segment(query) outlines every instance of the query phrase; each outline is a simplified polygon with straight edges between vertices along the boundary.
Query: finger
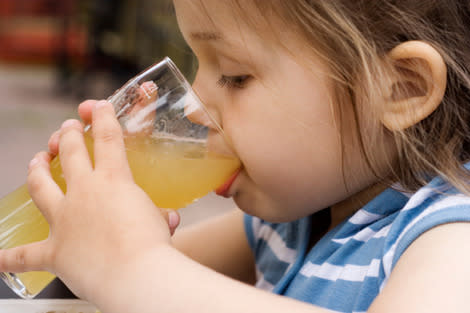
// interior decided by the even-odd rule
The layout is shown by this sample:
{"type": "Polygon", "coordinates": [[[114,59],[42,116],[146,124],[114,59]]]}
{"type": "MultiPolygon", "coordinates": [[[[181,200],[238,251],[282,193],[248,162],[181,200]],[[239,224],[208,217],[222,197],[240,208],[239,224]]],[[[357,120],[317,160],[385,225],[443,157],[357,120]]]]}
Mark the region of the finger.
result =
{"type": "MultiPolygon", "coordinates": [[[[54,132],[53,132],[49,139],[48,144],[49,152],[54,156],[58,155],[59,147],[59,143],[61,131],[60,129],[54,132]]],[[[82,126],[84,126],[83,123],[82,126]]]]}
{"type": "Polygon", "coordinates": [[[129,167],[125,150],[122,129],[116,117],[112,104],[104,100],[96,103],[96,104],[93,110],[93,117],[92,128],[94,140],[95,169],[111,171],[114,175],[119,174],[125,175],[127,177],[132,177],[129,167]]]}
{"type": "Polygon", "coordinates": [[[92,114],[93,108],[97,101],[98,100],[87,100],[79,104],[78,111],[79,115],[83,122],[87,125],[91,124],[92,120],[92,114]]]}
{"type": "Polygon", "coordinates": [[[170,234],[173,235],[177,227],[179,226],[180,222],[180,216],[178,212],[170,209],[171,210],[160,209],[160,210],[168,225],[170,230],[170,234]]]}
{"type": "Polygon", "coordinates": [[[50,153],[55,156],[56,155],[58,154],[59,146],[60,130],[56,130],[50,137],[48,143],[48,148],[50,153]]]}
{"type": "Polygon", "coordinates": [[[47,240],[3,250],[0,250],[0,272],[10,272],[17,273],[31,271],[35,271],[50,270],[50,259],[48,251],[49,251],[48,245],[46,244],[47,240]]]}
{"type": "Polygon", "coordinates": [[[175,233],[176,229],[179,225],[181,220],[179,213],[175,211],[171,211],[170,213],[169,211],[169,219],[168,223],[170,228],[170,232],[172,236],[175,233]]]}
{"type": "Polygon", "coordinates": [[[156,116],[157,103],[155,101],[158,97],[158,86],[152,81],[143,82],[136,91],[136,100],[134,100],[134,105],[127,115],[128,119],[126,123],[126,133],[133,134],[144,134],[142,135],[150,134],[153,130],[153,126],[156,116]]]}
{"type": "Polygon", "coordinates": [[[137,106],[143,107],[157,99],[158,91],[158,86],[152,81],[146,81],[141,84],[137,91],[138,98],[135,106],[139,107],[137,106]]]}
{"type": "Polygon", "coordinates": [[[72,182],[75,178],[80,177],[92,171],[92,166],[88,152],[85,143],[83,135],[83,126],[78,120],[67,120],[62,124],[59,143],[59,155],[64,176],[67,183],[72,182]]]}
{"type": "Polygon", "coordinates": [[[48,222],[50,222],[53,214],[54,214],[55,204],[64,196],[59,186],[54,181],[51,175],[49,165],[51,158],[47,152],[40,152],[30,161],[27,180],[28,191],[34,202],[37,206],[48,222]]]}

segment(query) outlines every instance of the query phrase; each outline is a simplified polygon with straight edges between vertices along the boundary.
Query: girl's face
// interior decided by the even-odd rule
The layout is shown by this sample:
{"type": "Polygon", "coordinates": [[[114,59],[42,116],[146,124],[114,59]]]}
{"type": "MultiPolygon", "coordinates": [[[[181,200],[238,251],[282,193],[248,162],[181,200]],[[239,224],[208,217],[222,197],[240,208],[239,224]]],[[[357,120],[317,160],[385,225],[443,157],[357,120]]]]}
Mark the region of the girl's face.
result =
{"type": "MultiPolygon", "coordinates": [[[[352,144],[355,138],[345,138],[341,141],[338,120],[335,116],[331,98],[332,90],[327,68],[310,56],[308,68],[295,60],[306,59],[302,44],[287,31],[276,34],[285,46],[296,52],[295,56],[283,49],[273,40],[262,37],[265,32],[277,32],[276,27],[271,25],[271,29],[254,29],[246,25],[233,11],[227,1],[213,0],[174,0],[179,25],[185,39],[198,58],[199,66],[193,87],[207,107],[222,126],[243,164],[243,168],[224,195],[233,197],[238,206],[247,213],[275,222],[293,220],[310,214],[345,199],[373,183],[373,175],[366,170],[357,145],[352,144]],[[348,170],[343,172],[343,161],[344,146],[348,146],[347,152],[348,170]]],[[[345,125],[342,120],[343,133],[352,134],[346,130],[356,125],[345,125]]]]}

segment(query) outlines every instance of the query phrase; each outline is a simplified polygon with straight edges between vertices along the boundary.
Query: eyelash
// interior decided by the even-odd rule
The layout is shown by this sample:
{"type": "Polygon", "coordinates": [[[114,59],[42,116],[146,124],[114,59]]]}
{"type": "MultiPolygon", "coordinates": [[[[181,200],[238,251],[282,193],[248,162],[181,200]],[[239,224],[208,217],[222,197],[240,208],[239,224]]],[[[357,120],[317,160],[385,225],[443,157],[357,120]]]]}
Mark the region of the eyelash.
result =
{"type": "Polygon", "coordinates": [[[220,79],[216,82],[219,87],[226,87],[229,89],[241,89],[245,87],[246,83],[250,77],[249,75],[243,75],[231,76],[221,75],[220,79]]]}

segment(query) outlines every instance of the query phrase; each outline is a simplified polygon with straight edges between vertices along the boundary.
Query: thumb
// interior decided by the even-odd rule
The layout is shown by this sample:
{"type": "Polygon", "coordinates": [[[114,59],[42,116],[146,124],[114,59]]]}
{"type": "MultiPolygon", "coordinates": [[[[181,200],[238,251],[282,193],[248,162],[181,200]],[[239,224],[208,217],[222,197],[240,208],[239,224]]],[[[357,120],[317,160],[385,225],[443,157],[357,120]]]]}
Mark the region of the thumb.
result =
{"type": "Polygon", "coordinates": [[[16,273],[32,271],[37,271],[48,270],[50,264],[48,254],[49,250],[45,240],[25,245],[3,250],[0,250],[0,272],[11,272],[16,273]]]}
{"type": "Polygon", "coordinates": [[[169,210],[164,209],[160,209],[161,213],[165,219],[168,224],[170,230],[170,234],[173,235],[180,222],[180,216],[178,212],[174,210],[168,209],[169,210]]]}

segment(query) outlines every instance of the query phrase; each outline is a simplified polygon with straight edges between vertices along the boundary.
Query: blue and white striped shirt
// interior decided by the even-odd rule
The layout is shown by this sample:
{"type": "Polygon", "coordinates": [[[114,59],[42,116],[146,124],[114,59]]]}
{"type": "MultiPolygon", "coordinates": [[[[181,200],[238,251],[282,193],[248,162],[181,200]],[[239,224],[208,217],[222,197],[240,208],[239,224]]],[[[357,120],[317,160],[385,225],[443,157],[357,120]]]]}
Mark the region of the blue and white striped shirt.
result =
{"type": "Polygon", "coordinates": [[[470,222],[470,197],[462,194],[439,178],[435,178],[427,185],[412,195],[404,194],[392,189],[387,189],[345,221],[327,233],[311,250],[307,251],[310,235],[310,217],[287,223],[269,223],[255,217],[245,215],[245,226],[247,237],[256,257],[257,287],[336,311],[341,312],[366,312],[386,283],[394,266],[407,247],[420,235],[431,228],[446,223],[461,221],[470,222]]]}

